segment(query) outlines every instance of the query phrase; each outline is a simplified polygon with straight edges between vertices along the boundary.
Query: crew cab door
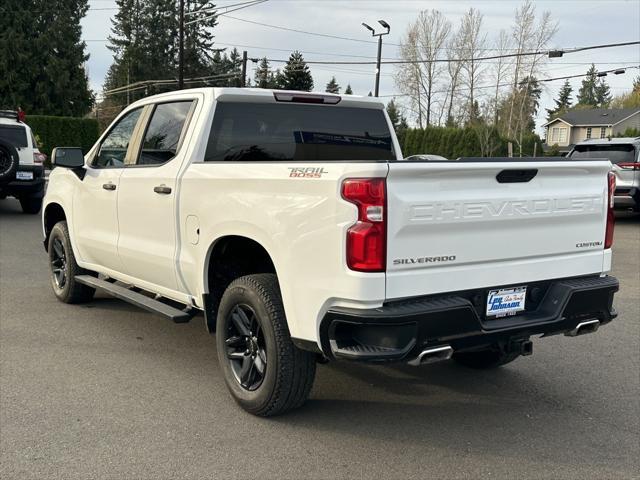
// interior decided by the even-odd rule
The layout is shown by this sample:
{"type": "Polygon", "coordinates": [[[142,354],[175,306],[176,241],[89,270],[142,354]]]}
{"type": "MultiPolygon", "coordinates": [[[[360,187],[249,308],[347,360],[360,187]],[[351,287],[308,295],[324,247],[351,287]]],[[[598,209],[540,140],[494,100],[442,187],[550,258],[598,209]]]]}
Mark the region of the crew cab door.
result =
{"type": "Polygon", "coordinates": [[[74,219],[72,226],[80,256],[83,261],[120,272],[122,268],[117,251],[118,233],[117,200],[119,193],[119,181],[127,159],[131,156],[133,147],[132,140],[141,116],[142,109],[138,108],[127,113],[117,121],[95,149],[94,156],[89,161],[84,178],[73,196],[73,211],[74,219]]]}
{"type": "Polygon", "coordinates": [[[126,274],[136,278],[173,291],[179,291],[177,280],[175,255],[177,238],[176,195],[177,179],[184,157],[184,152],[181,146],[196,101],[191,98],[146,106],[143,114],[145,127],[140,133],[139,149],[121,174],[117,208],[119,228],[118,251],[126,274]]]}

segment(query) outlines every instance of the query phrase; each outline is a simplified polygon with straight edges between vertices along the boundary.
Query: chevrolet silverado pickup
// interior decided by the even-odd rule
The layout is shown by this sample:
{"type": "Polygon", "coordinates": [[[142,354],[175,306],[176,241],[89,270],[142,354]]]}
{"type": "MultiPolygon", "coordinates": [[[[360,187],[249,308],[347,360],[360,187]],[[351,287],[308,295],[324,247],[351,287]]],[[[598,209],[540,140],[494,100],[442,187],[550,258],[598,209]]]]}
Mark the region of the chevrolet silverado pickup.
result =
{"type": "Polygon", "coordinates": [[[318,361],[404,362],[415,366],[450,359],[471,368],[493,368],[532,353],[532,338],[560,334],[574,336],[591,333],[617,316],[612,302],[619,283],[609,275],[614,227],[613,204],[614,181],[609,160],[473,158],[453,160],[405,160],[382,102],[373,98],[257,89],[207,88],[166,93],[143,99],[125,108],[87,154],[75,148],[57,148],[52,154],[54,166],[43,207],[44,244],[49,256],[51,286],[58,299],[67,303],[89,302],[97,289],[182,323],[202,312],[208,332],[215,333],[219,364],[231,395],[246,411],[263,416],[280,414],[303,404],[311,389],[318,361]]]}

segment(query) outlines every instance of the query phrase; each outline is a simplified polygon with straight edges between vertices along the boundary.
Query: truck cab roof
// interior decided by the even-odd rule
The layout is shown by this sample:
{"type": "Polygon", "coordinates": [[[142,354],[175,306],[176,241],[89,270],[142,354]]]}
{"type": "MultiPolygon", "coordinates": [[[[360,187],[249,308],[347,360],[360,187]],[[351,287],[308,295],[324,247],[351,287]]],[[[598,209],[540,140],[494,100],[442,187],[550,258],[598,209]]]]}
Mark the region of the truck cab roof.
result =
{"type": "Polygon", "coordinates": [[[220,87],[207,87],[182,90],[158,94],[144,98],[136,102],[132,106],[145,104],[175,98],[180,95],[191,94],[202,94],[207,98],[214,101],[230,101],[264,103],[274,103],[278,102],[287,103],[323,104],[329,106],[385,109],[384,101],[374,97],[351,95],[341,95],[323,92],[314,92],[283,90],[277,90],[256,88],[220,87]]]}

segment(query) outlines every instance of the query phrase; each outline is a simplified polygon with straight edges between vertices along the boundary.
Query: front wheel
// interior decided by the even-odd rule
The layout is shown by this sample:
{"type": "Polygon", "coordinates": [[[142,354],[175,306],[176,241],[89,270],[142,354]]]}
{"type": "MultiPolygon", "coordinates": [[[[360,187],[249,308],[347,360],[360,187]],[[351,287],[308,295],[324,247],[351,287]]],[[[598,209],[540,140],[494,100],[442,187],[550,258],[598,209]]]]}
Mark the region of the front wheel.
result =
{"type": "Polygon", "coordinates": [[[247,411],[258,416],[271,416],[281,414],[302,405],[308,397],[314,380],[316,366],[314,353],[299,350],[291,341],[276,275],[272,274],[256,274],[238,278],[229,285],[222,297],[217,316],[216,340],[218,357],[229,391],[238,404],[247,411]]]}
{"type": "Polygon", "coordinates": [[[53,227],[49,237],[48,246],[48,251],[50,267],[51,282],[54,293],[59,300],[65,303],[80,303],[90,301],[93,297],[96,290],[85,285],[78,283],[75,278],[78,275],[85,274],[88,272],[78,266],[72,249],[67,225],[66,221],[60,221],[53,227]]]}

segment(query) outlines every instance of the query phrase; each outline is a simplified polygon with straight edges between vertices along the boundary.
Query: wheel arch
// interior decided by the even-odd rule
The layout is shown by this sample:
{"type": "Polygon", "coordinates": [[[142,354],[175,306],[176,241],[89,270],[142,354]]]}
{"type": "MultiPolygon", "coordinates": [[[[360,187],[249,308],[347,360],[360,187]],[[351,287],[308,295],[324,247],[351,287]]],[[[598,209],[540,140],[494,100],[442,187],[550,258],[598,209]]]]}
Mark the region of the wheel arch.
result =
{"type": "Polygon", "coordinates": [[[262,243],[248,236],[228,234],[217,238],[209,245],[205,259],[203,285],[204,285],[203,304],[207,329],[212,334],[215,330],[215,325],[218,306],[223,293],[232,281],[242,276],[260,273],[273,273],[278,275],[275,262],[273,256],[262,243]]]}
{"type": "Polygon", "coordinates": [[[56,202],[50,202],[43,208],[43,221],[44,247],[48,252],[48,242],[51,231],[56,223],[67,220],[67,216],[65,211],[61,204],[56,202]]]}

